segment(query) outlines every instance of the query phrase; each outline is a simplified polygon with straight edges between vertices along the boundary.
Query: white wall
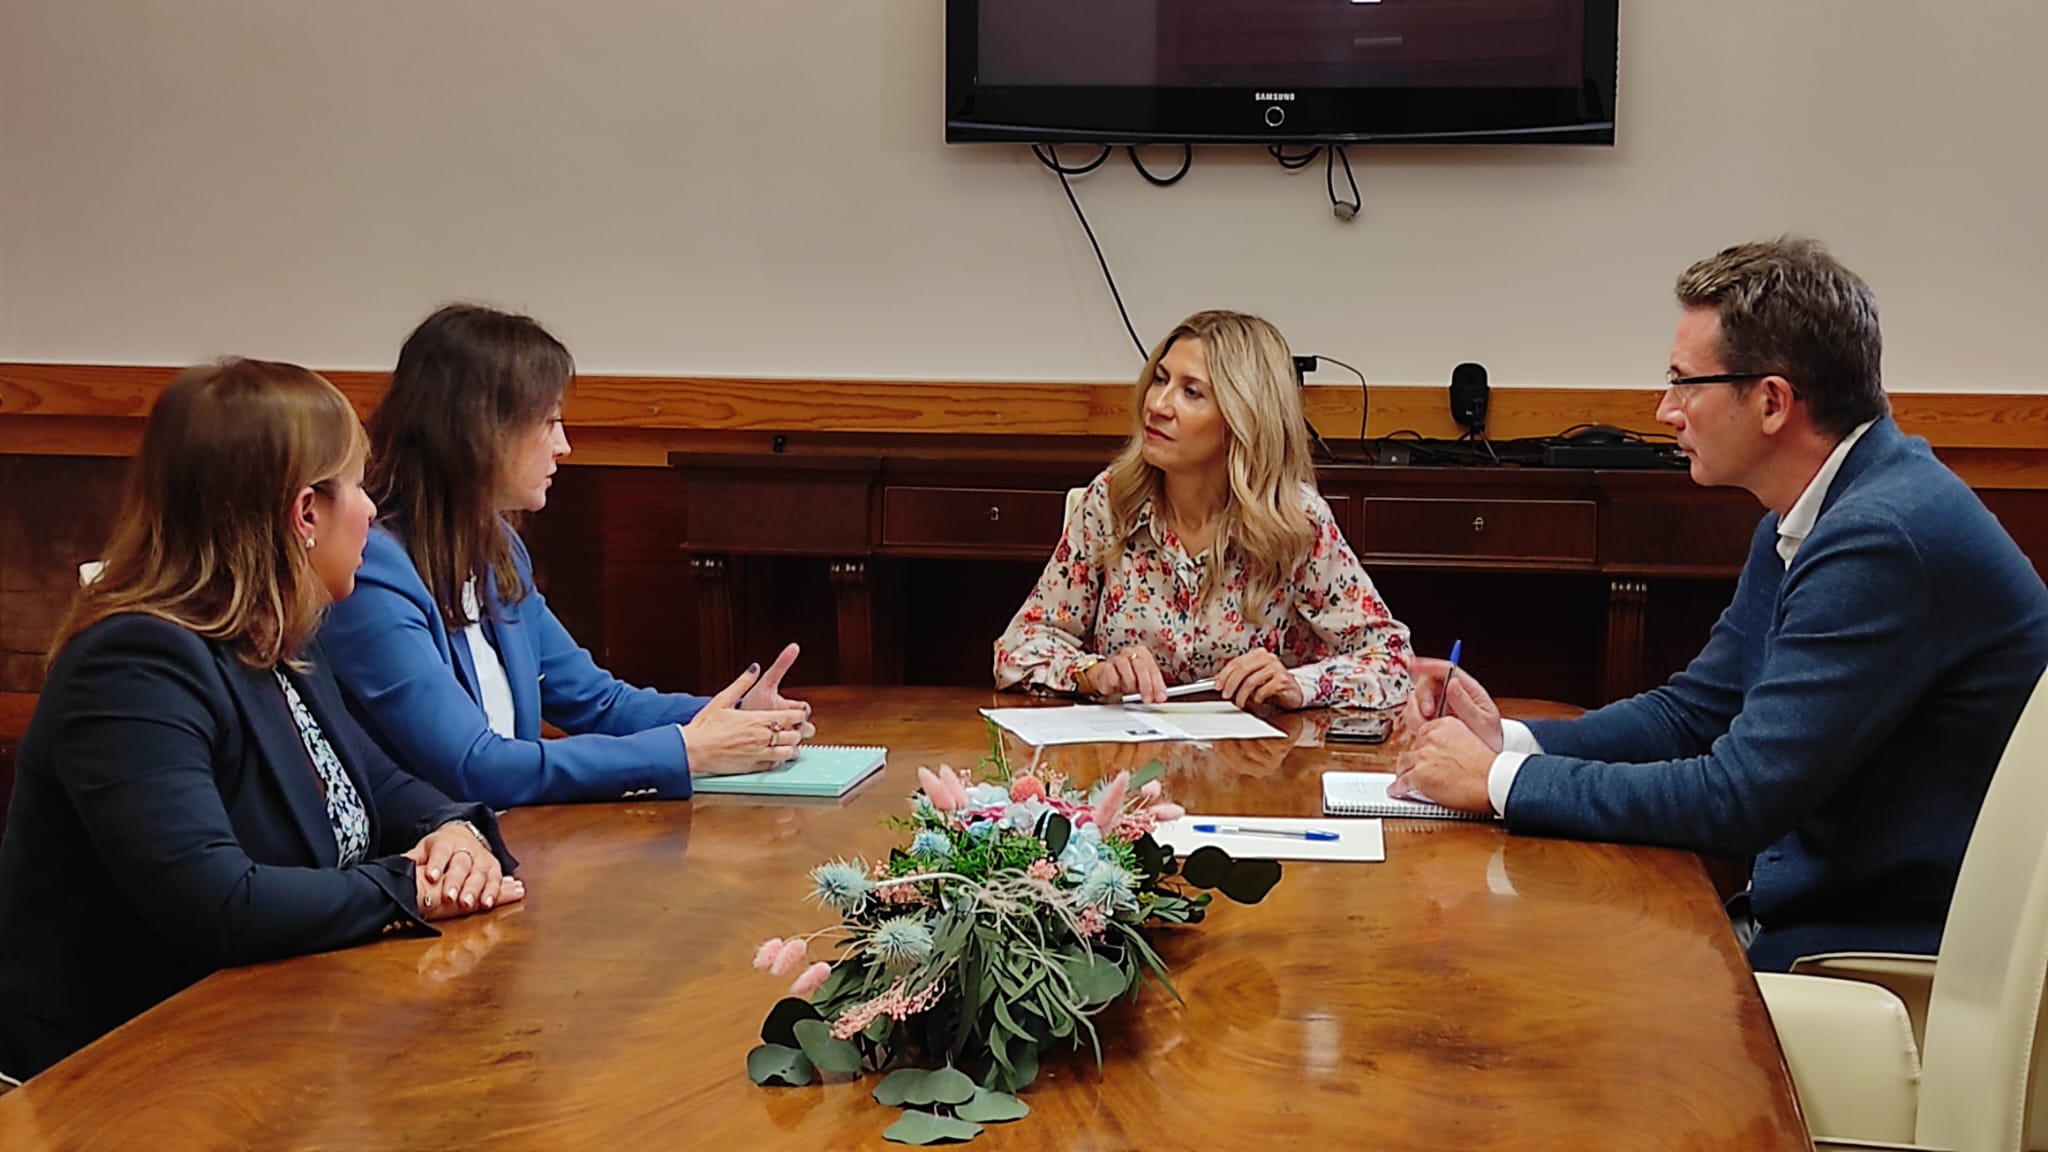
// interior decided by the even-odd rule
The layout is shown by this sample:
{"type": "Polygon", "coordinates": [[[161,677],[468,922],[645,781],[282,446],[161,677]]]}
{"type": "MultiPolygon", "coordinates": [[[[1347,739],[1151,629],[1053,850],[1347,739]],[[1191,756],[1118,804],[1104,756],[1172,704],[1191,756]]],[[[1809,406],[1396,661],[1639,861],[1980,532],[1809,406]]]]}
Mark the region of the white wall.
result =
{"type": "MultiPolygon", "coordinates": [[[[969,379],[1124,379],[1134,362],[1087,245],[1055,181],[1017,147],[941,145],[942,0],[0,0],[0,359],[165,363],[239,350],[333,367],[387,367],[409,325],[444,298],[473,297],[531,310],[567,340],[587,372],[969,379]]],[[[1620,141],[1613,150],[1353,150],[1367,209],[1348,226],[1327,212],[1321,170],[1285,175],[1260,151],[1203,150],[1180,187],[1153,190],[1119,161],[1078,187],[1146,335],[1203,306],[1236,306],[1268,314],[1305,350],[1351,359],[1380,382],[1440,382],[1456,360],[1480,359],[1500,384],[1642,386],[1660,379],[1673,316],[1667,287],[1684,264],[1729,242],[1792,229],[1822,236],[1875,285],[1884,307],[1894,390],[2048,391],[2037,332],[2048,312],[2048,4],[2032,0],[1631,0],[1624,4],[1620,141]]]]}

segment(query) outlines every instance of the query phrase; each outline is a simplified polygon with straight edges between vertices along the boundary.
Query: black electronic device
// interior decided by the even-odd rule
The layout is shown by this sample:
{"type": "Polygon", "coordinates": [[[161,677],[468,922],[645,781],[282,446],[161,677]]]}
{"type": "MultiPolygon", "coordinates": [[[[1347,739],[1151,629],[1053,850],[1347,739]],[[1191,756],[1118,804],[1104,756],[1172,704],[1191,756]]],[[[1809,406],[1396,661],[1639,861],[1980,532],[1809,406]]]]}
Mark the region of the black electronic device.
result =
{"type": "Polygon", "coordinates": [[[1562,444],[1583,447],[1620,445],[1629,441],[1629,434],[1621,429],[1604,425],[1590,425],[1569,432],[1558,439],[1562,444]]]}
{"type": "Polygon", "coordinates": [[[1551,467],[1636,469],[1683,466],[1687,460],[1674,444],[1652,442],[1626,430],[1604,425],[1590,425],[1573,429],[1544,443],[1542,450],[1542,464],[1551,467]]]}
{"type": "Polygon", "coordinates": [[[1487,371],[1483,365],[1468,362],[1457,365],[1453,371],[1449,388],[1450,411],[1454,421],[1474,436],[1484,436],[1490,392],[1487,371]]]}
{"type": "Polygon", "coordinates": [[[1545,0],[1541,3],[1343,2],[1339,0],[1183,0],[1162,4],[1099,0],[946,0],[946,134],[947,142],[1348,144],[1352,143],[1613,144],[1615,120],[1619,0],[1545,0]]]}

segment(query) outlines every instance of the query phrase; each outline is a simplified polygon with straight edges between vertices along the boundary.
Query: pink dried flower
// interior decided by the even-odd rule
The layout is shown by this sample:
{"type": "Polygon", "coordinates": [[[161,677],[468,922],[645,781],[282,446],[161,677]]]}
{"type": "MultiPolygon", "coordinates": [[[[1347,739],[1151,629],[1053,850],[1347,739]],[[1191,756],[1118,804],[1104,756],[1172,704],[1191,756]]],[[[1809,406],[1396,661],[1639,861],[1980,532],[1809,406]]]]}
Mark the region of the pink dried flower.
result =
{"type": "Polygon", "coordinates": [[[1184,807],[1178,804],[1170,803],[1160,803],[1152,806],[1148,811],[1156,821],[1162,822],[1178,820],[1186,815],[1184,807]]]}
{"type": "Polygon", "coordinates": [[[1041,857],[1028,865],[1026,871],[1028,877],[1035,880],[1049,881],[1058,876],[1060,870],[1058,865],[1051,859],[1041,857]]]}
{"type": "Polygon", "coordinates": [[[1160,799],[1163,789],[1161,782],[1155,779],[1144,784],[1139,791],[1143,800],[1149,803],[1155,803],[1160,799]]]}
{"type": "Polygon", "coordinates": [[[830,975],[831,967],[827,962],[814,962],[800,974],[791,985],[790,990],[791,995],[799,997],[807,997],[816,991],[830,975]]]}
{"type": "Polygon", "coordinates": [[[917,771],[923,789],[935,809],[942,812],[956,812],[966,807],[967,802],[966,787],[958,773],[948,766],[942,764],[937,772],[921,767],[917,771]]]}
{"type": "Polygon", "coordinates": [[[1045,789],[1043,782],[1036,776],[1025,775],[1018,777],[1012,781],[1009,793],[1012,803],[1022,803],[1031,799],[1044,799],[1045,789]]]}
{"type": "Polygon", "coordinates": [[[771,970],[778,957],[783,946],[783,941],[779,938],[771,938],[759,946],[753,960],[753,966],[756,970],[765,971],[771,970]]]}
{"type": "Polygon", "coordinates": [[[1100,909],[1090,907],[1082,911],[1078,918],[1078,926],[1080,933],[1083,937],[1090,937],[1100,934],[1105,926],[1105,921],[1100,909]]]}
{"type": "Polygon", "coordinates": [[[1119,773],[1104,790],[1091,809],[1092,819],[1105,839],[1113,832],[1121,815],[1121,809],[1129,786],[1129,771],[1119,773]]]}
{"type": "Polygon", "coordinates": [[[920,766],[916,770],[923,792],[937,811],[951,811],[948,794],[936,775],[927,768],[920,766]]]}
{"type": "Polygon", "coordinates": [[[950,790],[954,809],[964,809],[968,804],[966,778],[948,765],[941,764],[939,775],[950,790]]]}
{"type": "Polygon", "coordinates": [[[786,975],[795,970],[805,959],[807,949],[805,941],[799,938],[792,938],[783,942],[778,953],[773,960],[770,970],[774,975],[781,976],[786,975]]]}
{"type": "Polygon", "coordinates": [[[916,884],[905,884],[892,884],[878,888],[876,895],[883,903],[893,905],[922,903],[923,897],[917,890],[916,884]]]}

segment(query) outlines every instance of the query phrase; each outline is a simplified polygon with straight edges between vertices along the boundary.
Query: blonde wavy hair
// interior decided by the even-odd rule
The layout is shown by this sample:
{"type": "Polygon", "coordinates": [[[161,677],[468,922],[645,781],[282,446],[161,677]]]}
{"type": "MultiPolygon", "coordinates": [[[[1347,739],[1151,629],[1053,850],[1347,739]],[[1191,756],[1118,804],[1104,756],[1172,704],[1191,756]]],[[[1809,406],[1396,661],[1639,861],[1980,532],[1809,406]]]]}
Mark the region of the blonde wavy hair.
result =
{"type": "Polygon", "coordinates": [[[1182,321],[1155,347],[1131,394],[1132,437],[1106,471],[1112,530],[1101,560],[1108,566],[1118,562],[1144,503],[1163,499],[1163,473],[1143,460],[1146,397],[1163,358],[1183,338],[1201,341],[1215,398],[1225,422],[1228,486],[1215,547],[1207,554],[1202,598],[1205,605],[1218,586],[1223,552],[1234,546],[1246,566],[1249,577],[1242,610],[1250,624],[1263,624],[1263,604],[1287,582],[1314,542],[1314,531],[1306,497],[1315,484],[1304,415],[1290,348],[1278,330],[1262,318],[1230,311],[1204,311],[1182,321]]]}
{"type": "Polygon", "coordinates": [[[289,662],[317,629],[331,602],[303,544],[288,526],[289,510],[302,489],[329,484],[368,449],[366,435],[348,400],[324,377],[294,364],[232,358],[187,369],[166,388],[151,410],[99,577],[81,591],[52,647],[51,660],[76,635],[112,616],[134,612],[169,621],[210,640],[229,643],[244,664],[261,669],[289,662]]]}

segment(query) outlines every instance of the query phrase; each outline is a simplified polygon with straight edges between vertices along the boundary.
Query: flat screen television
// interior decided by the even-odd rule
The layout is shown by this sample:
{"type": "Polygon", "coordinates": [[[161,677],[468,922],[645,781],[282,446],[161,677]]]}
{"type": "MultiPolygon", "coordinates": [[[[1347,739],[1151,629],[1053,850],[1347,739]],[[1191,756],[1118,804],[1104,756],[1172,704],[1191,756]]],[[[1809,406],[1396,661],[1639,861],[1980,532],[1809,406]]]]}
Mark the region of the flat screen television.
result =
{"type": "Polygon", "coordinates": [[[1059,143],[1550,143],[1613,144],[1619,0],[947,0],[947,141],[1059,143]]]}

